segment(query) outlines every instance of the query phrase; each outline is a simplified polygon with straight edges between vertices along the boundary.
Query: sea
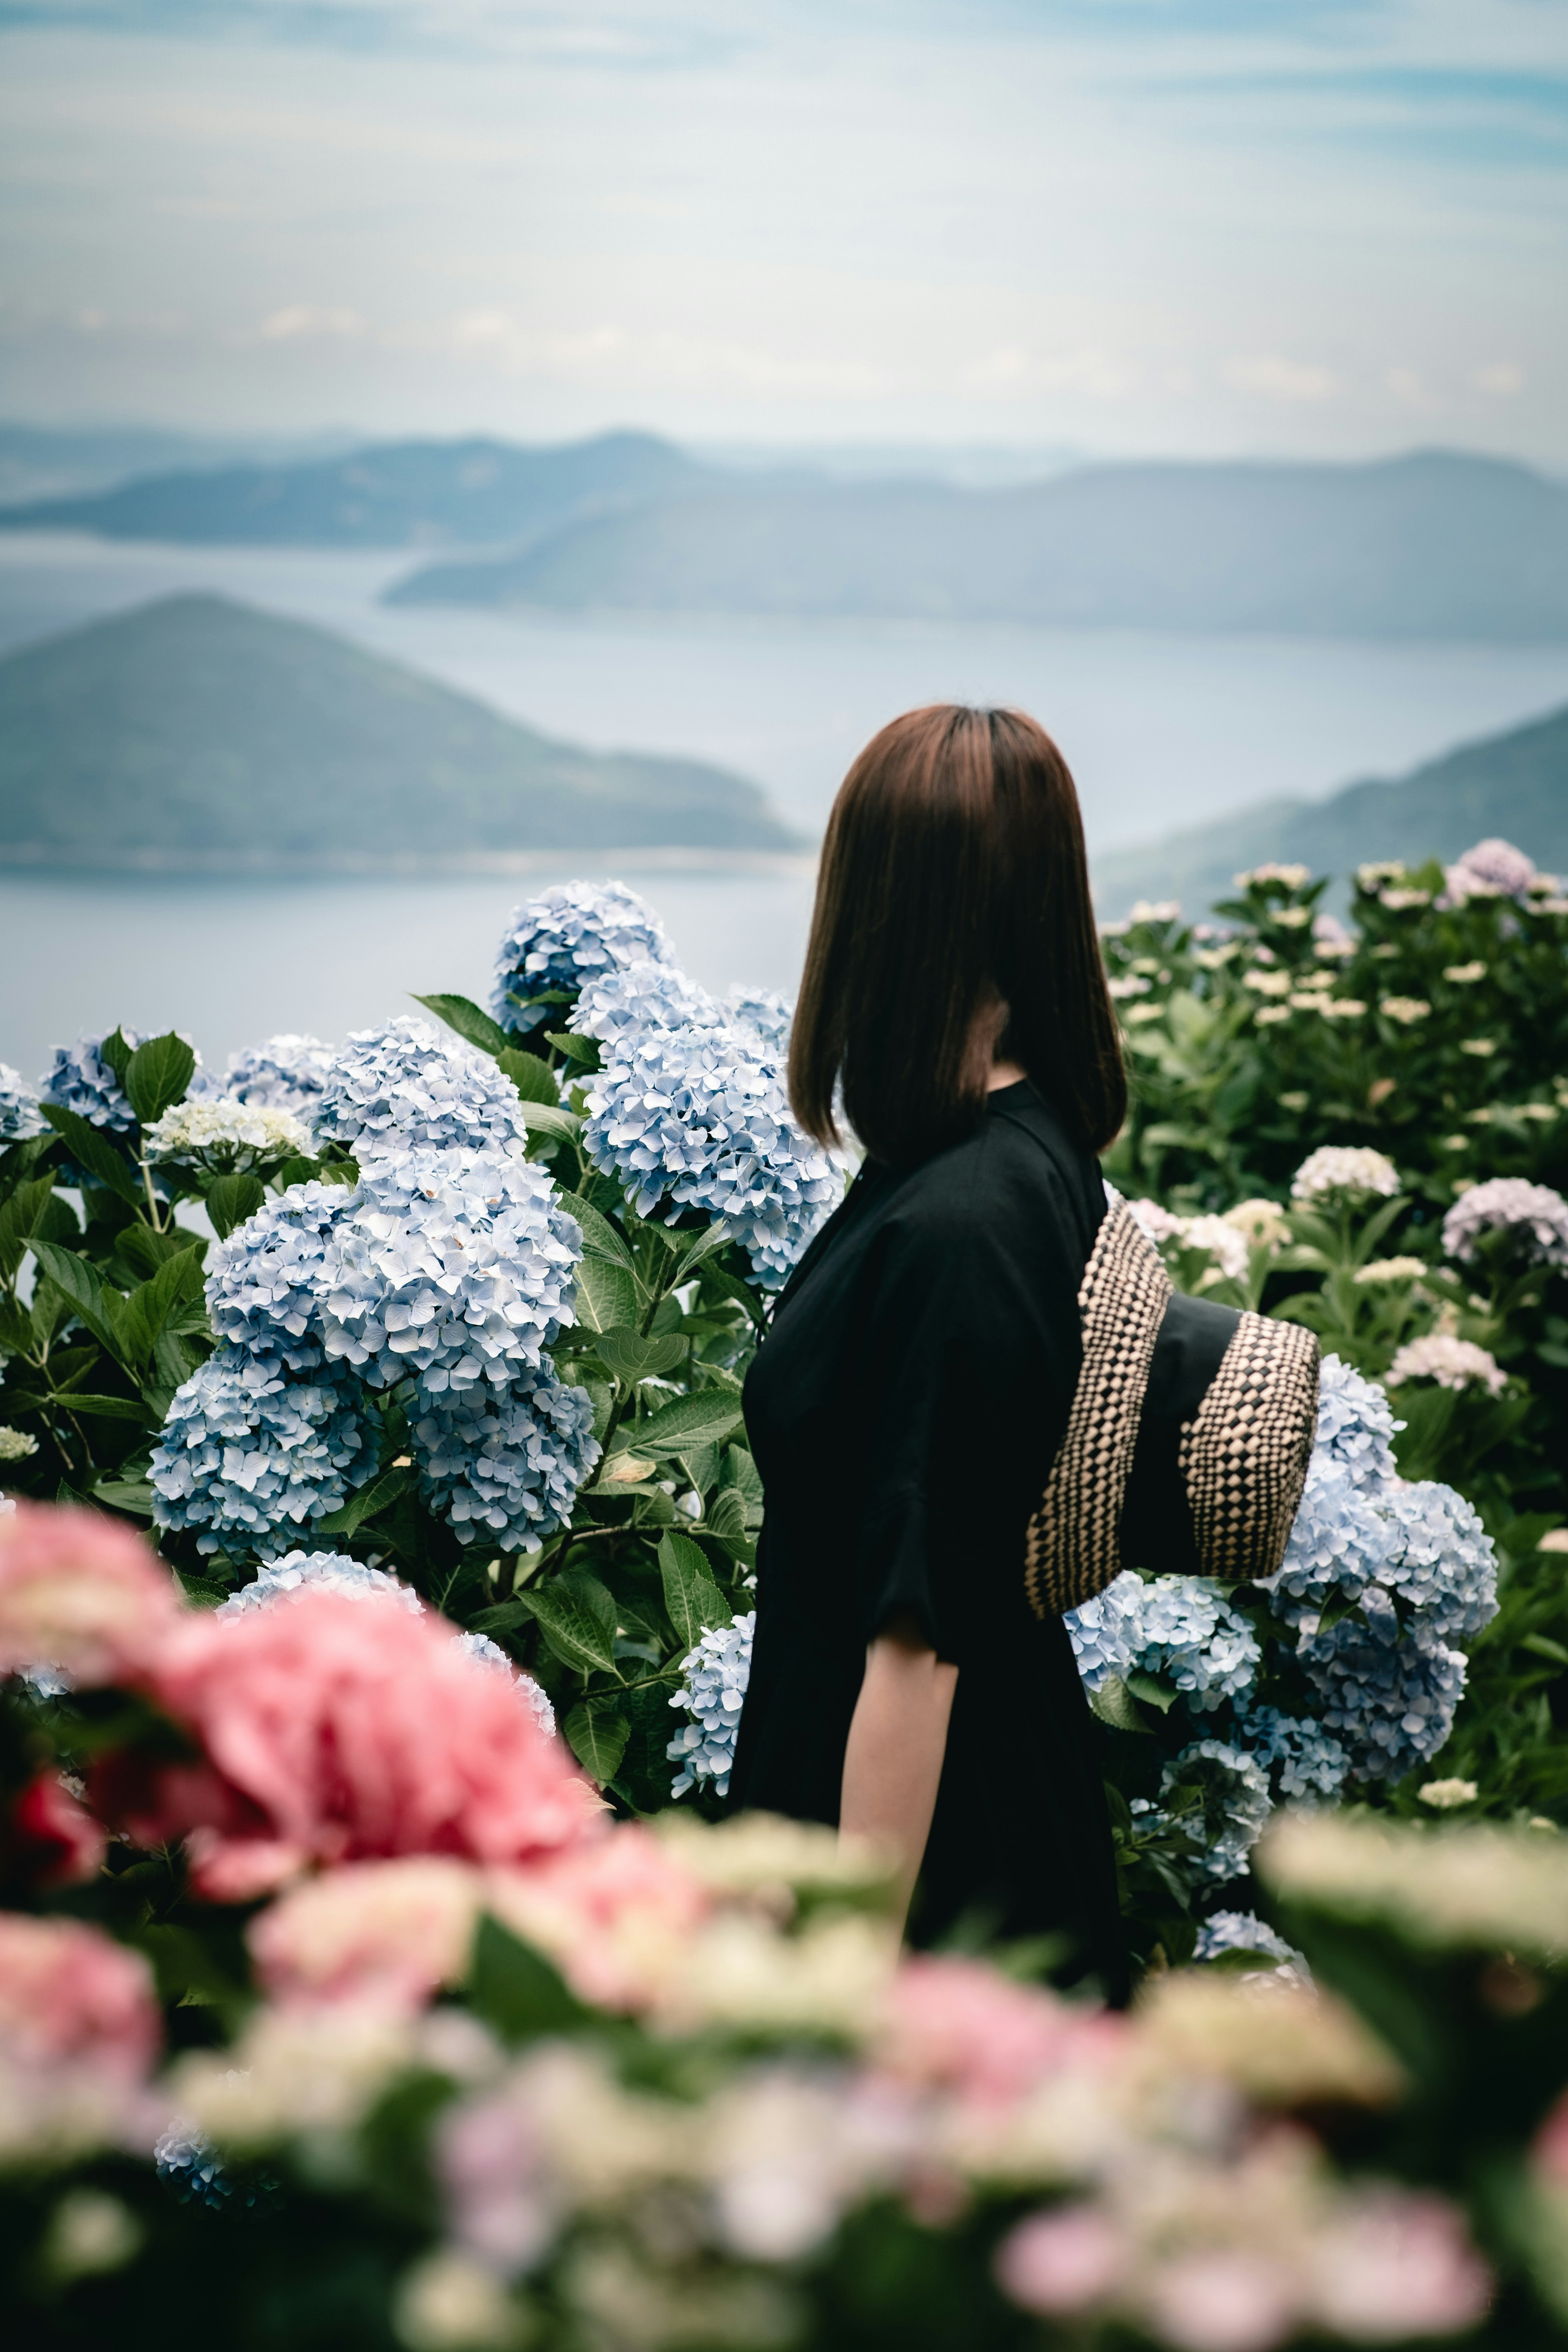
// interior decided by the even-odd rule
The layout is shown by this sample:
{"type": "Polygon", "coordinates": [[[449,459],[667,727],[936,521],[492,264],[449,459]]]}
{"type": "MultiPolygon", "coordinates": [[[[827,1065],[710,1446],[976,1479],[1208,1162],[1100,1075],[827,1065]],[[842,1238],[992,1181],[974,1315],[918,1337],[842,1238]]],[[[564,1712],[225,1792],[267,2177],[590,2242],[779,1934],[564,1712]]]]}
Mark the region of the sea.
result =
{"type": "MultiPolygon", "coordinates": [[[[878,726],[904,709],[944,699],[1019,705],[1040,718],[1064,750],[1080,786],[1092,853],[1134,845],[1273,798],[1325,796],[1350,781],[1396,774],[1460,742],[1506,729],[1568,702],[1568,648],[1207,636],[972,625],[559,617],[384,605],[382,592],[412,567],[410,555],[120,545],[53,533],[0,535],[0,653],[170,593],[204,587],[325,626],[444,681],[546,733],[601,748],[698,755],[750,775],[803,835],[818,835],[846,765],[878,726]]],[[[654,903],[684,967],[719,991],[734,981],[792,992],[799,971],[814,887],[809,856],[738,871],[632,854],[611,860],[589,852],[518,875],[267,879],[0,872],[0,1058],[35,1077],[56,1042],[116,1025],[186,1031],[212,1066],[267,1034],[299,1030],[327,1039],[412,1008],[412,994],[455,992],[484,1001],[507,911],[553,877],[623,878],[654,903]]]]}

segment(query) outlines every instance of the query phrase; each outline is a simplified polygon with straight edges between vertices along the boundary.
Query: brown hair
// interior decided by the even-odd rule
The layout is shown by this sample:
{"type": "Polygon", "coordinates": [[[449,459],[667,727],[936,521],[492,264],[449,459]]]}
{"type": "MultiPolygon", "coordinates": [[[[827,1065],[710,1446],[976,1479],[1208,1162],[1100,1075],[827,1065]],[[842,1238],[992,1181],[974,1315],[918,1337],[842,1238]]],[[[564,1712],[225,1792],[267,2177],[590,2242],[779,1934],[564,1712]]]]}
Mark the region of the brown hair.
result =
{"type": "Polygon", "coordinates": [[[1077,793],[1063,758],[1038,723],[1020,712],[940,705],[905,714],[881,730],[851,767],[830,814],[789,1059],[789,1095],[798,1118],[819,1141],[835,1142],[834,1094],[869,1154],[894,1163],[919,1158],[970,1131],[982,1115],[991,1054],[1018,1062],[1094,1150],[1111,1142],[1126,1114],[1126,1080],[1092,905],[1077,793]]]}

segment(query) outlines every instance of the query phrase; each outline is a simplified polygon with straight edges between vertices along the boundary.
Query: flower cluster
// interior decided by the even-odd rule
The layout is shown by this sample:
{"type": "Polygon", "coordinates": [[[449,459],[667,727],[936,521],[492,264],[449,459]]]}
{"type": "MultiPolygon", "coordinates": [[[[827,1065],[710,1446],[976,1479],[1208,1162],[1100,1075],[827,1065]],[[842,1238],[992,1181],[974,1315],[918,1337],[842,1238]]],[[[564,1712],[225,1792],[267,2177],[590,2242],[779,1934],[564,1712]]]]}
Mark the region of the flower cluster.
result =
{"type": "Polygon", "coordinates": [[[1204,1278],[1204,1285],[1218,1279],[1239,1280],[1245,1277],[1249,1263],[1249,1233],[1231,1217],[1208,1214],[1185,1216],[1173,1213],[1153,1200],[1142,1199],[1128,1202],[1130,1213],[1156,1247],[1201,1250],[1215,1261],[1204,1278]]]}
{"type": "Polygon", "coordinates": [[[339,1226],[347,1219],[354,1194],[343,1185],[311,1181],[291,1187],[279,1198],[269,1201],[207,1254],[207,1312],[216,1337],[259,1363],[278,1363],[298,1373],[324,1362],[319,1311],[329,1286],[328,1264],[339,1226]]]}
{"type": "Polygon", "coordinates": [[[284,1032],[229,1056],[226,1074],[216,1090],[253,1107],[288,1110],[308,1120],[324,1089],[337,1049],[310,1035],[284,1032]]]}
{"type": "Polygon", "coordinates": [[[725,1221],[761,1282],[775,1287],[785,1278],[812,1231],[840,1194],[831,1162],[798,1125],[789,1109],[781,1069],[776,1056],[737,1028],[630,1026],[604,1041],[604,1067],[590,1080],[584,1144],[594,1164],[632,1192],[638,1214],[648,1216],[663,1200],[725,1221]]]}
{"type": "Polygon", "coordinates": [[[548,1365],[517,1370],[506,1387],[480,1386],[434,1392],[423,1377],[410,1418],[411,1438],[420,1458],[420,1490],[465,1542],[485,1538],[504,1550],[537,1550],[543,1538],[570,1519],[577,1491],[600,1460],[601,1448],[592,1433],[593,1409],[586,1390],[563,1385],[548,1365]]]}
{"type": "Polygon", "coordinates": [[[1278,1933],[1250,1913],[1219,1910],[1208,1915],[1200,1925],[1195,1958],[1201,1962],[1212,1961],[1230,1952],[1263,1955],[1282,1961],[1295,1961],[1300,1958],[1278,1933]]]}
{"type": "Polygon", "coordinates": [[[1443,1245],[1446,1255],[1461,1262],[1474,1262],[1480,1235],[1495,1232],[1507,1233],[1511,1249],[1530,1261],[1558,1266],[1568,1266],[1568,1202],[1552,1188],[1506,1176],[1477,1184],[1461,1194],[1444,1217],[1443,1245]]]}
{"type": "MultiPolygon", "coordinates": [[[[134,1113],[113,1067],[101,1058],[102,1037],[82,1032],[71,1045],[55,1047],[52,1065],[40,1080],[41,1099],[74,1112],[93,1125],[112,1132],[128,1133],[136,1124],[134,1113]]],[[[139,1032],[121,1026],[120,1034],[132,1052],[142,1042],[139,1032]]]]}
{"type": "Polygon", "coordinates": [[[350,1150],[362,1162],[392,1150],[523,1151],[528,1131],[516,1087],[492,1059],[421,1018],[402,1016],[381,1027],[353,1033],[329,1068],[313,1112],[316,1137],[350,1150]]]}
{"type": "Polygon", "coordinates": [[[46,1123],[40,1115],[37,1097],[12,1066],[0,1060],[0,1144],[8,1144],[36,1137],[46,1131],[46,1123]]]}
{"type": "Polygon", "coordinates": [[[790,1001],[776,992],[749,988],[737,982],[727,992],[725,1004],[730,1020],[734,1026],[753,1035],[764,1048],[783,1058],[787,1056],[794,1008],[790,1001]]]}
{"type": "MultiPolygon", "coordinates": [[[[1274,1807],[1268,1777],[1256,1757],[1238,1744],[1209,1737],[1191,1743],[1163,1770],[1160,1794],[1167,1799],[1178,1792],[1197,1797],[1197,1809],[1176,1817],[1200,1848],[1194,1866],[1200,1874],[1222,1884],[1240,1876],[1274,1807]]],[[[1157,1808],[1146,1809],[1158,1821],[1157,1808]]]]}
{"type": "Polygon", "coordinates": [[[1140,1672],[1174,1685],[1195,1712],[1211,1712],[1228,1700],[1238,1700],[1250,1688],[1260,1663],[1260,1648],[1251,1629],[1210,1581],[1188,1577],[1157,1577],[1148,1581],[1125,1570],[1104,1590],[1064,1617],[1082,1681],[1096,1690],[1108,1675],[1140,1672]]]}
{"type": "Polygon", "coordinates": [[[278,1165],[290,1157],[309,1154],[308,1132],[290,1109],[249,1105],[237,1097],[209,1096],[187,1101],[169,1108],[144,1134],[147,1159],[225,1173],[278,1165]]]}
{"type": "Polygon", "coordinates": [[[1445,869],[1445,903],[1461,907],[1469,898],[1480,897],[1507,897],[1524,902],[1541,878],[1531,857],[1500,837],[1490,837],[1474,845],[1453,865],[1445,869]]]}
{"type": "Polygon", "coordinates": [[[1385,1376],[1386,1385],[1394,1388],[1409,1380],[1429,1379],[1445,1388],[1460,1391],[1475,1384],[1495,1397],[1504,1393],[1508,1376],[1487,1349],[1449,1334],[1436,1332],[1418,1337],[1398,1348],[1385,1376]]]}
{"type": "Polygon", "coordinates": [[[747,1612],[727,1627],[708,1631],[682,1662],[683,1687],[668,1703],[694,1718],[669,1744],[665,1754],[682,1768],[671,1789],[677,1800],[696,1785],[709,1782],[720,1798],[727,1796],[737,1735],[749,1676],[756,1612],[747,1612]]]}
{"type": "Polygon", "coordinates": [[[1238,1729],[1239,1743],[1272,1773],[1274,1791],[1281,1800],[1311,1802],[1336,1798],[1351,1770],[1351,1757],[1344,1746],[1312,1717],[1288,1715],[1274,1707],[1259,1707],[1247,1714],[1238,1729]]]}
{"type": "Polygon", "coordinates": [[[352,1488],[371,1475],[377,1462],[374,1426],[358,1382],[338,1369],[324,1368],[293,1380],[277,1363],[221,1346],[176,1391],[152,1458],[150,1475],[160,1526],[199,1530],[198,1546],[205,1553],[237,1544],[256,1549],[284,1527],[301,1531],[343,1505],[352,1488]]]}
{"type": "Polygon", "coordinates": [[[8,1424],[0,1424],[0,1463],[22,1460],[35,1455],[37,1451],[37,1440],[30,1434],[17,1430],[8,1424]]]}
{"type": "Polygon", "coordinates": [[[1323,1146],[1312,1151],[1295,1172],[1291,1184],[1291,1199],[1305,1205],[1363,1200],[1370,1196],[1393,1197],[1399,1190],[1399,1174],[1392,1160],[1381,1152],[1367,1147],[1323,1146]]]}
{"type": "Polygon", "coordinates": [[[497,1019],[506,1026],[530,1027],[544,999],[570,996],[610,970],[639,963],[665,964],[671,955],[660,921],[646,903],[622,883],[598,886],[579,881],[555,886],[513,911],[500,944],[492,1004],[497,1019]]]}

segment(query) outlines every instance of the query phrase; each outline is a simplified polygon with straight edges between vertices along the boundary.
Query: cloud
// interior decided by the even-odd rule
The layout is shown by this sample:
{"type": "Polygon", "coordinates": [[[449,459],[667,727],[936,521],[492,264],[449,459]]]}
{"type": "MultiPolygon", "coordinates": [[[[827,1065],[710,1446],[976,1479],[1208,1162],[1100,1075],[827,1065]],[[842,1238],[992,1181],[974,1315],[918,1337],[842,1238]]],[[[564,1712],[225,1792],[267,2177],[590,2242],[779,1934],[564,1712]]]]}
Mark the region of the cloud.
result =
{"type": "Polygon", "coordinates": [[[1279,403],[1297,404],[1325,403],[1336,397],[1342,387],[1333,372],[1324,365],[1294,360],[1276,354],[1234,359],[1224,369],[1225,380],[1237,390],[1279,403]]]}
{"type": "Polygon", "coordinates": [[[277,342],[325,338],[359,340],[369,332],[369,322],[355,310],[345,308],[323,308],[302,304],[277,309],[262,320],[257,331],[262,341],[277,342]]]}

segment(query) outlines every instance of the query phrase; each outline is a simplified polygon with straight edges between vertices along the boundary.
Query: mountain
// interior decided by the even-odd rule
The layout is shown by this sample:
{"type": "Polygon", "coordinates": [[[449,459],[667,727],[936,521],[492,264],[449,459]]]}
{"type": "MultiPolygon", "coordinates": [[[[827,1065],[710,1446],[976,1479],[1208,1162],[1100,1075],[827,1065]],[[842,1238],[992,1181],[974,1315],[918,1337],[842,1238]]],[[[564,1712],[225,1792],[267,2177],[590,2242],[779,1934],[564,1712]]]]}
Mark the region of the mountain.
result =
{"type": "Polygon", "coordinates": [[[1501,835],[1550,871],[1568,871],[1568,708],[1517,730],[1459,748],[1397,780],[1358,782],[1320,803],[1277,801],[1144,846],[1113,853],[1094,860],[1095,896],[1103,916],[1120,915],[1136,899],[1177,897],[1190,912],[1204,908],[1229,890],[1234,874],[1270,860],[1304,863],[1315,872],[1343,877],[1364,861],[1399,857],[1413,865],[1435,855],[1448,863],[1481,837],[1501,835]]]}
{"type": "Polygon", "coordinates": [[[246,462],[295,463],[336,453],[352,445],[352,437],[340,432],[303,436],[210,436],[140,425],[51,426],[0,422],[0,500],[6,504],[77,497],[152,474],[246,462]]]}
{"type": "Polygon", "coordinates": [[[0,529],[78,529],[118,540],[148,540],[186,544],[276,544],[368,547],[527,543],[543,531],[644,499],[671,496],[712,478],[708,469],[653,436],[624,431],[559,447],[528,448],[486,439],[374,446],[308,463],[251,464],[159,473],[94,495],[45,499],[0,509],[0,529]]]}
{"type": "Polygon", "coordinates": [[[458,693],[325,632],[206,593],[171,597],[16,652],[0,661],[0,865],[258,870],[483,864],[522,850],[657,845],[776,851],[801,846],[748,781],[693,761],[593,752],[540,736],[458,693]]]}
{"type": "Polygon", "coordinates": [[[1438,452],[1364,465],[1138,464],[1095,467],[1035,484],[982,490],[931,482],[830,482],[804,476],[692,486],[679,498],[571,521],[510,556],[434,562],[392,590],[391,601],[527,605],[554,610],[663,611],[914,617],[1079,626],[1496,640],[1555,639],[1568,635],[1568,489],[1513,462],[1438,452]]]}

